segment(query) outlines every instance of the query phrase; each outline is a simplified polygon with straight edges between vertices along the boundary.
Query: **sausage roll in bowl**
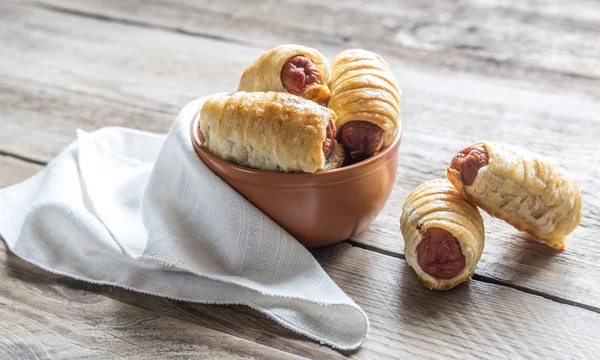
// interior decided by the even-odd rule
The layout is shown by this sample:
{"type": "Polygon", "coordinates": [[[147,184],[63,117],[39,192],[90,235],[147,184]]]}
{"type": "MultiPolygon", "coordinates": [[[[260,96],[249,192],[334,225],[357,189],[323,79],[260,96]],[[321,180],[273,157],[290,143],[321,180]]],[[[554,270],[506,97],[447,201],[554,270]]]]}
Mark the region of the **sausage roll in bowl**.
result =
{"type": "Polygon", "coordinates": [[[484,246],[484,227],[482,219],[477,208],[466,200],[447,180],[437,179],[421,184],[409,195],[405,201],[400,221],[402,234],[405,242],[405,255],[407,263],[412,267],[422,282],[431,289],[446,290],[470,279],[482,254],[484,246]]]}
{"type": "Polygon", "coordinates": [[[216,95],[207,99],[200,112],[199,138],[210,152],[223,159],[240,165],[267,171],[302,172],[313,173],[326,167],[341,166],[335,140],[336,131],[335,124],[336,116],[334,112],[313,102],[291,94],[271,92],[261,93],[236,92],[231,95],[216,95]]]}
{"type": "Polygon", "coordinates": [[[447,178],[467,199],[493,216],[503,220],[520,230],[529,233],[538,241],[556,248],[564,249],[564,237],[577,227],[581,219],[582,203],[581,192],[575,180],[555,162],[542,156],[514,146],[482,141],[460,151],[453,159],[446,171],[447,178]]]}
{"type": "Polygon", "coordinates": [[[405,255],[407,263],[412,267],[421,281],[429,288],[439,290],[446,290],[470,279],[482,254],[484,246],[484,228],[483,221],[476,207],[464,199],[460,193],[445,179],[439,179],[426,182],[417,187],[406,199],[400,221],[401,229],[405,244],[405,255]]]}
{"type": "Polygon", "coordinates": [[[330,93],[327,83],[329,76],[329,65],[327,59],[316,50],[299,45],[289,44],[276,47],[263,54],[245,70],[241,78],[238,91],[255,92],[266,92],[270,91],[281,92],[287,92],[324,105],[330,98],[330,93]]]}
{"type": "Polygon", "coordinates": [[[386,62],[379,55],[365,50],[352,49],[344,51],[336,56],[331,67],[331,79],[329,83],[331,91],[331,97],[328,105],[339,116],[336,125],[338,132],[338,140],[342,143],[353,160],[360,160],[372,156],[391,141],[394,135],[400,128],[400,103],[401,91],[397,81],[386,62]]]}

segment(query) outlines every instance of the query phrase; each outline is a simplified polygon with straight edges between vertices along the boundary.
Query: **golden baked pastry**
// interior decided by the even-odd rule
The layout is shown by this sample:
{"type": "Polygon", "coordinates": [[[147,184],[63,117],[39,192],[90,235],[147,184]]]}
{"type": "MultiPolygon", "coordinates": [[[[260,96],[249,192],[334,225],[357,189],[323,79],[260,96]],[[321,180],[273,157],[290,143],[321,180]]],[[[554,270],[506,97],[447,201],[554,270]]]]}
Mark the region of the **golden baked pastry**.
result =
{"type": "Polygon", "coordinates": [[[573,178],[555,162],[538,154],[510,145],[482,141],[460,151],[453,159],[446,171],[447,178],[467,199],[493,216],[503,220],[520,230],[529,233],[538,241],[556,248],[564,248],[564,237],[573,231],[580,223],[582,207],[581,191],[573,178]]]}
{"type": "Polygon", "coordinates": [[[225,160],[253,168],[270,171],[299,172],[313,173],[326,165],[326,161],[334,151],[335,125],[336,116],[334,112],[313,102],[291,94],[271,92],[264,93],[260,92],[249,93],[245,92],[237,92],[230,95],[216,95],[207,99],[200,112],[200,137],[210,152],[225,160]]]}
{"type": "Polygon", "coordinates": [[[403,211],[400,219],[401,229],[405,244],[405,255],[407,263],[412,267],[421,281],[431,289],[446,290],[470,279],[482,254],[484,246],[484,228],[483,221],[476,207],[464,199],[460,193],[445,179],[427,181],[419,186],[407,197],[403,206],[403,211]]]}
{"type": "Polygon", "coordinates": [[[329,79],[329,65],[327,59],[315,49],[293,44],[289,44],[276,47],[264,53],[244,71],[237,91],[258,92],[265,92],[269,91],[286,92],[303,97],[321,104],[325,104],[331,95],[327,83],[329,79]]]}
{"type": "Polygon", "coordinates": [[[400,117],[400,103],[401,91],[397,81],[384,59],[375,53],[359,49],[350,49],[342,52],[336,56],[331,66],[331,79],[329,83],[331,91],[331,97],[328,105],[339,116],[336,125],[338,132],[338,139],[344,146],[353,159],[360,160],[376,153],[384,146],[390,143],[394,135],[401,128],[400,117]]]}

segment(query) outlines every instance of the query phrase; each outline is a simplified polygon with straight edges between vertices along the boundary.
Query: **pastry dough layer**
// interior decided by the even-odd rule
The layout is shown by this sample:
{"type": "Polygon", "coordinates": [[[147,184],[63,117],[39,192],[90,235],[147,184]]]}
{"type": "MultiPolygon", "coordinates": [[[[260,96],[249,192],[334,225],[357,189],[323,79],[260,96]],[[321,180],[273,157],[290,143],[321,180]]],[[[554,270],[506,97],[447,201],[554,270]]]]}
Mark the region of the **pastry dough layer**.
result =
{"type": "Polygon", "coordinates": [[[375,53],[359,49],[351,49],[342,52],[336,56],[331,66],[331,79],[329,83],[331,91],[331,98],[328,106],[335,111],[338,116],[336,126],[339,130],[345,123],[356,120],[361,120],[371,122],[377,125],[385,131],[384,140],[384,146],[390,143],[394,135],[401,127],[400,118],[400,104],[401,92],[398,83],[385,60],[375,53]]]}
{"type": "Polygon", "coordinates": [[[326,137],[326,128],[331,120],[335,124],[336,116],[334,112],[313,102],[291,94],[271,92],[262,93],[237,92],[231,95],[221,95],[210,97],[203,106],[200,115],[200,129],[205,139],[204,145],[212,153],[223,159],[240,165],[268,171],[301,172],[313,173],[325,166],[325,157],[323,151],[323,142],[326,137]]]}
{"type": "Polygon", "coordinates": [[[407,198],[403,206],[403,210],[400,220],[401,230],[405,243],[405,255],[407,263],[412,267],[421,281],[431,289],[446,290],[470,279],[482,254],[484,246],[484,228],[483,221],[477,208],[466,200],[447,180],[439,179],[426,182],[417,187],[407,198]],[[417,248],[428,228],[439,228],[448,231],[460,242],[462,253],[465,258],[465,266],[459,274],[450,279],[439,279],[432,276],[423,271],[418,262],[417,248]]]}
{"type": "Polygon", "coordinates": [[[289,59],[300,55],[304,56],[314,62],[321,75],[321,85],[314,85],[308,88],[304,97],[320,103],[324,103],[329,99],[330,93],[329,89],[327,85],[330,76],[329,64],[326,58],[315,49],[310,48],[294,44],[289,44],[276,47],[264,53],[245,70],[241,78],[238,91],[255,92],[265,92],[269,91],[282,92],[287,92],[281,80],[281,72],[284,65],[289,59]]]}
{"type": "Polygon", "coordinates": [[[581,221],[582,202],[581,191],[573,178],[555,162],[545,157],[511,145],[483,141],[475,144],[484,147],[488,153],[489,161],[487,166],[482,167],[471,185],[464,185],[459,174],[455,169],[447,168],[446,176],[452,183],[467,199],[493,216],[502,219],[520,230],[529,233],[538,241],[557,248],[564,248],[564,237],[575,229],[581,221]]]}

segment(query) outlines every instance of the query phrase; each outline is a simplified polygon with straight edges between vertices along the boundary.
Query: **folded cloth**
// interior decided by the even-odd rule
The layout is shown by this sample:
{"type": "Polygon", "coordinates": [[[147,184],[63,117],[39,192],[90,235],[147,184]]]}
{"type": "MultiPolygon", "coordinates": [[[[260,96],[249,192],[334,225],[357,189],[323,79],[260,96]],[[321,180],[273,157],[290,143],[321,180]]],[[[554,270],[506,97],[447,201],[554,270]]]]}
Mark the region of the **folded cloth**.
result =
{"type": "Polygon", "coordinates": [[[189,103],[180,113],[166,136],[117,127],[108,127],[89,133],[77,130],[77,139],[52,161],[42,172],[19,184],[0,190],[0,233],[13,253],[28,262],[48,271],[91,283],[111,285],[131,290],[179,300],[210,304],[243,304],[259,311],[291,330],[338,349],[354,349],[360,346],[368,330],[367,316],[332,280],[303,246],[208,169],[195,153],[189,135],[190,123],[201,107],[205,97],[189,103]]]}

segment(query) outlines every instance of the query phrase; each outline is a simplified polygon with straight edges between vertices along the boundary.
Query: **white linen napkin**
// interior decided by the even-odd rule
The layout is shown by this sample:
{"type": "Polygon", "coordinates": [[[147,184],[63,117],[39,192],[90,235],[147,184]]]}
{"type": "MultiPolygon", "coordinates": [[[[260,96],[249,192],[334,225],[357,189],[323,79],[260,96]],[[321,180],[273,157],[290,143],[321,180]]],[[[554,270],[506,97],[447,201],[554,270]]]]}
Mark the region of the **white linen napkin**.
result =
{"type": "Polygon", "coordinates": [[[89,133],[77,130],[77,139],[52,161],[42,172],[19,184],[0,190],[0,233],[10,250],[22,259],[50,272],[93,283],[110,285],[178,300],[212,304],[244,304],[259,311],[288,328],[317,341],[341,349],[354,349],[360,346],[368,330],[367,316],[331,279],[303,246],[208,169],[194,151],[189,134],[190,123],[201,107],[205,97],[189,103],[179,114],[166,137],[125,128],[109,127],[89,133]]]}

